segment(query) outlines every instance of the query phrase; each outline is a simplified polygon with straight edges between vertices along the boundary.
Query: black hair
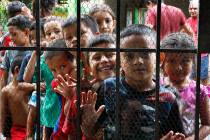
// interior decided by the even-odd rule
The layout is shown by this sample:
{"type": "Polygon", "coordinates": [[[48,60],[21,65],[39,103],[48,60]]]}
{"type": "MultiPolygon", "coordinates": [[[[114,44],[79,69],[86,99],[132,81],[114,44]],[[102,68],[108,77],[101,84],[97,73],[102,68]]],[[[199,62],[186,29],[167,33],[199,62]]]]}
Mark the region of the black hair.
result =
{"type": "MultiPolygon", "coordinates": [[[[45,19],[43,18],[41,18],[40,21],[40,26],[41,32],[44,36],[45,35],[44,28],[45,19]]],[[[30,31],[35,30],[36,30],[36,21],[34,21],[31,23],[30,30],[30,31]]]]}
{"type": "Polygon", "coordinates": [[[15,71],[16,66],[17,67],[20,69],[22,63],[23,57],[21,56],[16,56],[12,62],[11,65],[11,71],[13,75],[15,71]]]}
{"type": "Polygon", "coordinates": [[[91,39],[89,44],[88,47],[90,48],[95,47],[100,44],[105,43],[115,44],[115,37],[113,35],[109,34],[102,34],[98,35],[92,39],[91,39]]]}
{"type": "MultiPolygon", "coordinates": [[[[44,56],[45,60],[50,59],[51,59],[56,56],[61,55],[67,55],[67,57],[72,63],[74,59],[74,56],[68,51],[46,51],[45,53],[44,51],[44,56]]],[[[66,44],[64,39],[58,39],[52,43],[50,43],[48,47],[51,48],[67,48],[66,44]]]]}
{"type": "Polygon", "coordinates": [[[104,11],[110,13],[110,14],[113,18],[114,20],[116,17],[113,11],[110,7],[109,5],[105,4],[97,4],[93,5],[90,9],[89,14],[91,16],[95,13],[99,11],[104,11]]]}
{"type": "Polygon", "coordinates": [[[11,26],[15,26],[19,29],[23,31],[23,30],[27,28],[30,29],[31,23],[31,22],[27,16],[21,15],[17,15],[17,16],[10,18],[7,25],[8,27],[11,26]]]}
{"type": "Polygon", "coordinates": [[[176,49],[195,49],[194,41],[193,40],[188,34],[179,32],[177,33],[172,33],[167,36],[162,40],[161,44],[161,48],[176,49]]]}
{"type": "Polygon", "coordinates": [[[120,34],[120,38],[121,40],[125,39],[125,38],[133,35],[148,36],[150,37],[151,41],[154,41],[152,42],[156,43],[156,32],[154,30],[147,26],[142,24],[134,24],[132,25],[131,25],[122,30],[120,34]]]}
{"type": "MultiPolygon", "coordinates": [[[[82,15],[81,18],[81,23],[84,23],[86,27],[91,29],[92,33],[94,33],[99,32],[99,28],[97,23],[95,19],[92,17],[88,15],[82,15]]],[[[71,25],[76,24],[77,24],[77,18],[73,16],[70,17],[63,23],[62,28],[65,28],[71,25]]]]}
{"type": "MultiPolygon", "coordinates": [[[[55,7],[56,3],[56,0],[40,0],[40,4],[41,8],[40,6],[41,12],[42,17],[44,15],[42,15],[44,11],[50,13],[52,12],[54,7],[55,7]]],[[[33,5],[33,16],[36,17],[36,2],[34,1],[32,5],[33,5]]]]}
{"type": "Polygon", "coordinates": [[[62,28],[65,28],[69,26],[77,23],[77,17],[73,16],[71,16],[65,20],[62,25],[62,28]]]}
{"type": "Polygon", "coordinates": [[[18,13],[19,15],[22,10],[22,7],[27,6],[25,4],[19,1],[14,1],[10,2],[7,6],[7,11],[9,18],[16,16],[18,13]]]}

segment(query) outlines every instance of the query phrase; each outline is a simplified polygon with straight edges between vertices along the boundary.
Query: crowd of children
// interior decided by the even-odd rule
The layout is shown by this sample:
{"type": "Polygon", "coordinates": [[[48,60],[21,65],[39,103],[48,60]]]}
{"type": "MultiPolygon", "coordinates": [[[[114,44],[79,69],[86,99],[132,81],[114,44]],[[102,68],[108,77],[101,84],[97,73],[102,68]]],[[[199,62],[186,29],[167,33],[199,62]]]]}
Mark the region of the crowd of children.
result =
{"type": "MultiPolygon", "coordinates": [[[[116,51],[99,51],[81,52],[80,70],[76,69],[78,63],[76,61],[77,55],[76,51],[62,51],[58,49],[77,48],[77,18],[73,16],[64,19],[51,15],[51,11],[54,3],[50,3],[49,8],[42,8],[42,17],[40,20],[40,47],[57,48],[55,51],[41,51],[40,56],[34,51],[13,51],[7,50],[4,54],[0,68],[0,91],[0,139],[4,137],[7,140],[31,140],[35,139],[50,140],[76,140],[80,129],[83,140],[111,140],[116,138],[124,140],[152,140],[158,135],[160,140],[193,140],[195,136],[196,85],[193,75],[195,64],[195,54],[189,53],[179,53],[167,52],[161,54],[161,73],[159,95],[160,105],[156,106],[156,90],[155,67],[155,53],[136,51],[132,52],[128,51],[124,51],[120,53],[120,72],[119,82],[117,82],[116,71],[116,51]],[[81,109],[80,128],[77,128],[78,113],[77,102],[77,71],[81,71],[80,88],[81,109]],[[41,127],[40,134],[40,138],[37,137],[37,116],[39,118],[41,127]],[[40,70],[40,93],[37,93],[37,74],[40,70]],[[40,95],[40,116],[37,115],[37,95],[40,95]],[[159,132],[156,132],[157,121],[156,114],[158,110],[159,114],[159,132]],[[38,70],[37,61],[38,56],[40,59],[40,66],[38,70]],[[118,83],[119,89],[119,93],[116,92],[116,83],[118,83]]],[[[108,48],[112,49],[116,48],[116,37],[115,33],[116,23],[115,15],[112,9],[106,4],[97,4],[91,7],[88,15],[81,15],[80,34],[80,47],[85,48],[108,48]]],[[[36,22],[30,11],[25,4],[19,1],[14,1],[9,3],[7,10],[10,16],[8,23],[8,38],[7,46],[22,47],[36,47],[36,22]]],[[[137,25],[131,25],[123,29],[120,34],[120,48],[127,49],[156,49],[156,31],[149,25],[135,24],[137,25]]],[[[191,36],[177,31],[176,33],[168,32],[161,37],[161,47],[164,49],[194,49],[197,44],[195,40],[198,32],[193,30],[195,36],[191,36]]],[[[204,139],[210,135],[210,91],[207,86],[208,82],[204,81],[205,85],[201,85],[200,100],[200,109],[199,116],[200,118],[199,139],[204,139]]],[[[187,21],[192,24],[194,17],[191,18],[187,21]]],[[[146,4],[152,4],[153,0],[148,0],[146,4]]],[[[192,12],[193,3],[192,1],[189,8],[192,12]]]]}

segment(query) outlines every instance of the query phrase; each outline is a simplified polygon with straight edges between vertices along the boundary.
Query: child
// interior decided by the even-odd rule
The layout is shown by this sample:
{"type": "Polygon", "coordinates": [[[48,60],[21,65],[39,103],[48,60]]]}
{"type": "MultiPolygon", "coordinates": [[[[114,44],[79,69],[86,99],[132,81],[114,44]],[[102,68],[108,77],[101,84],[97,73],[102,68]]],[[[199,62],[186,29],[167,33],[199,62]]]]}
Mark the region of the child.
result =
{"type": "MultiPolygon", "coordinates": [[[[97,81],[98,82],[93,85],[93,89],[94,88],[96,92],[101,82],[106,79],[114,76],[115,74],[115,62],[116,56],[115,52],[89,52],[88,56],[89,60],[89,63],[92,75],[97,81]]],[[[97,36],[90,41],[89,48],[115,48],[115,40],[113,36],[106,34],[102,34],[97,36]]]]}
{"type": "MultiPolygon", "coordinates": [[[[40,68],[41,78],[46,85],[46,94],[44,100],[40,109],[41,109],[40,118],[41,125],[45,126],[44,127],[43,132],[43,138],[46,139],[50,139],[50,137],[53,131],[54,126],[55,126],[58,119],[60,113],[59,102],[58,96],[52,91],[51,83],[53,79],[53,75],[45,61],[43,54],[41,57],[40,64],[40,68]]],[[[47,43],[46,47],[48,47],[48,44],[57,40],[63,37],[62,34],[62,29],[61,27],[62,21],[60,18],[56,17],[47,17],[45,22],[44,24],[44,28],[45,40],[47,43]]],[[[34,71],[35,73],[36,59],[37,59],[36,52],[34,51],[31,56],[24,73],[24,78],[23,76],[24,81],[31,82],[33,75],[36,77],[34,71]]],[[[32,99],[36,98],[33,95],[32,99]]]]}
{"type": "MultiPolygon", "coordinates": [[[[33,130],[35,122],[36,116],[36,91],[34,91],[31,96],[29,102],[29,113],[27,121],[27,136],[28,138],[33,136],[33,130]]],[[[22,82],[26,80],[26,81],[30,83],[35,83],[36,85],[36,79],[37,75],[35,73],[33,77],[32,77],[24,80],[24,73],[27,65],[32,55],[36,55],[36,54],[34,51],[32,54],[30,53],[25,56],[21,65],[20,72],[18,78],[19,81],[22,82]]],[[[30,27],[30,41],[32,46],[36,47],[36,22],[33,22],[30,27]]],[[[47,43],[46,44],[45,39],[44,26],[43,28],[44,23],[44,19],[41,19],[40,26],[41,24],[41,47],[45,47],[47,43]]],[[[45,88],[45,83],[42,83],[40,84],[42,93],[40,94],[41,96],[41,105],[44,98],[45,88]]],[[[31,68],[30,71],[31,72],[33,73],[34,71],[35,70],[31,68]]]]}
{"type": "Polygon", "coordinates": [[[97,4],[93,6],[90,10],[89,15],[93,17],[97,22],[99,27],[99,32],[102,33],[108,33],[112,34],[113,33],[116,26],[116,22],[115,15],[111,8],[108,5],[104,4],[97,4]]]}
{"type": "MultiPolygon", "coordinates": [[[[87,47],[90,40],[92,38],[99,32],[98,26],[95,20],[91,17],[87,15],[82,15],[81,18],[81,24],[80,28],[81,32],[81,38],[80,43],[81,47],[87,47]]],[[[65,40],[68,47],[71,48],[75,47],[76,49],[77,33],[77,18],[75,17],[69,17],[64,23],[62,26],[63,30],[63,35],[65,40]]]]}
{"type": "MultiPolygon", "coordinates": [[[[196,92],[196,82],[190,79],[190,75],[192,71],[192,67],[194,58],[194,54],[190,53],[165,53],[165,59],[163,65],[163,69],[165,74],[168,76],[169,84],[170,85],[176,88],[179,92],[179,108],[181,113],[181,117],[184,128],[184,133],[188,139],[194,139],[194,135],[195,117],[196,92]]],[[[200,101],[200,116],[201,122],[199,139],[203,139],[208,135],[210,134],[210,129],[209,124],[210,126],[210,121],[209,117],[210,111],[208,106],[209,102],[208,93],[207,88],[206,90],[204,86],[201,86],[200,101]]],[[[183,33],[175,33],[168,35],[162,42],[162,48],[173,49],[194,49],[194,47],[193,40],[187,35],[183,33]]]]}
{"type": "MultiPolygon", "coordinates": [[[[29,39],[29,28],[31,23],[27,17],[22,15],[17,15],[17,16],[10,18],[8,22],[8,27],[10,36],[15,45],[21,47],[28,47],[30,46],[29,39]]],[[[1,89],[7,85],[7,83],[11,81],[11,71],[10,67],[12,62],[16,56],[24,56],[30,51],[16,51],[18,50],[11,51],[7,50],[5,54],[2,62],[0,66],[0,69],[2,73],[0,85],[0,89],[1,89]]],[[[9,138],[9,135],[8,136],[9,138]]]]}
{"type": "Polygon", "coordinates": [[[19,83],[17,79],[19,71],[20,66],[22,61],[22,57],[19,56],[19,57],[14,58],[14,60],[11,65],[11,69],[13,76],[12,82],[2,89],[0,105],[1,109],[0,110],[1,110],[0,115],[1,113],[1,119],[0,124],[1,122],[1,128],[3,128],[5,121],[6,116],[7,114],[11,114],[12,120],[12,127],[10,131],[11,133],[11,138],[12,140],[16,140],[25,139],[26,137],[26,124],[28,112],[28,109],[27,104],[29,95],[34,89],[35,91],[35,85],[34,85],[27,83],[19,83]]]}
{"type": "MultiPolygon", "coordinates": [[[[99,31],[98,26],[95,20],[91,17],[87,15],[82,15],[81,18],[81,24],[80,28],[81,32],[80,45],[81,49],[82,47],[86,48],[88,46],[90,39],[94,37],[99,31]]],[[[62,27],[63,27],[63,35],[67,45],[67,47],[72,48],[76,48],[77,46],[77,18],[75,17],[69,17],[64,23],[62,27]]],[[[86,70],[89,74],[89,67],[87,64],[87,58],[85,57],[85,53],[81,53],[81,67],[86,69],[86,70]]],[[[76,58],[76,52],[71,52],[72,53],[76,58]]]]}
{"type": "MultiPolygon", "coordinates": [[[[120,105],[119,116],[119,121],[120,125],[118,130],[119,134],[119,139],[146,140],[150,140],[155,138],[155,101],[150,98],[155,97],[155,82],[153,79],[154,68],[155,68],[154,54],[141,52],[121,52],[121,66],[124,76],[120,77],[119,86],[119,101],[120,105]]],[[[87,136],[95,138],[100,134],[105,134],[103,139],[114,139],[114,135],[116,132],[115,120],[116,108],[116,78],[109,78],[104,81],[98,91],[98,95],[97,99],[96,108],[100,107],[98,111],[95,111],[96,94],[89,93],[87,99],[83,98],[83,106],[82,126],[85,134],[87,136]],[[100,117],[100,112],[103,110],[101,105],[105,105],[105,110],[100,117]],[[91,122],[89,118],[94,118],[91,122]],[[91,108],[87,106],[92,106],[92,111],[91,108]]],[[[165,101],[161,102],[159,107],[160,115],[160,137],[164,137],[162,139],[168,140],[174,138],[184,139],[183,135],[179,133],[173,134],[173,132],[182,132],[182,128],[178,110],[177,104],[174,100],[170,102],[165,101]],[[173,121],[173,124],[169,123],[173,121]]],[[[147,49],[155,48],[156,41],[155,40],[155,32],[151,29],[143,25],[132,25],[121,31],[121,48],[149,48],[147,49]]],[[[163,93],[174,94],[174,91],[170,88],[161,86],[160,91],[160,95],[163,93]]]]}
{"type": "MultiPolygon", "coordinates": [[[[64,74],[74,75],[75,66],[74,59],[73,55],[67,51],[48,51],[44,53],[44,57],[47,64],[49,68],[52,72],[53,76],[56,78],[60,75],[64,77],[66,75],[64,74]]],[[[52,137],[54,139],[62,139],[64,140],[68,138],[67,135],[62,132],[62,128],[65,117],[64,110],[65,102],[66,99],[60,96],[59,97],[61,111],[59,119],[57,122],[56,126],[54,129],[55,132],[52,137]]],[[[64,40],[58,39],[60,40],[57,40],[48,47],[64,48],[67,48],[64,40]]],[[[70,93],[72,94],[70,89],[70,93]]]]}
{"type": "Polygon", "coordinates": [[[49,16],[51,17],[47,17],[44,25],[44,28],[46,40],[48,42],[55,41],[57,39],[63,38],[62,31],[62,26],[61,26],[63,21],[62,20],[61,18],[54,16],[49,16]]]}

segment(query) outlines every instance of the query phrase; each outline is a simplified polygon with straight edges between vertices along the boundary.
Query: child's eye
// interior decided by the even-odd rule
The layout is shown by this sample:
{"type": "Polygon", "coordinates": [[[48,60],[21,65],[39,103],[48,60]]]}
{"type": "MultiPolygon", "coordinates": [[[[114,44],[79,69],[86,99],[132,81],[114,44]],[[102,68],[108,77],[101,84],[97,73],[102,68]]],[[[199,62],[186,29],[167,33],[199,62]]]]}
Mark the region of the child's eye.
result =
{"type": "Polygon", "coordinates": [[[46,35],[49,36],[52,34],[49,32],[47,32],[46,35]]]}
{"type": "Polygon", "coordinates": [[[60,30],[56,30],[55,33],[58,34],[60,33],[60,30]]]}
{"type": "Polygon", "coordinates": [[[140,54],[139,54],[141,58],[147,59],[148,57],[149,59],[149,53],[144,53],[140,52],[140,54]]]}
{"type": "Polygon", "coordinates": [[[130,60],[134,59],[134,54],[130,53],[126,53],[125,55],[125,59],[126,57],[129,61],[130,60]]]}
{"type": "Polygon", "coordinates": [[[114,55],[114,53],[107,53],[105,56],[108,58],[112,58],[114,55]]]}
{"type": "Polygon", "coordinates": [[[99,54],[98,56],[94,56],[93,59],[93,60],[98,61],[102,58],[101,57],[99,54]]]}
{"type": "Polygon", "coordinates": [[[65,67],[65,65],[61,65],[60,69],[61,68],[62,71],[65,67]]]}
{"type": "Polygon", "coordinates": [[[107,18],[106,17],[105,21],[107,24],[111,22],[111,19],[107,18]]]}

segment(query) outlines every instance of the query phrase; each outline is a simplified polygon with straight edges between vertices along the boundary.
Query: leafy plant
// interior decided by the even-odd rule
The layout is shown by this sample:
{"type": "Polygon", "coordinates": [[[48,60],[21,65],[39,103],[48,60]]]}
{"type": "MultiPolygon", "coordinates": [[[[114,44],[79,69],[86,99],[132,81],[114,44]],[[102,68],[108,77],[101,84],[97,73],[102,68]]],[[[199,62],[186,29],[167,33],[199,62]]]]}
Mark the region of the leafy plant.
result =
{"type": "Polygon", "coordinates": [[[2,0],[4,1],[0,1],[0,23],[2,26],[4,30],[5,30],[7,26],[6,27],[7,23],[7,19],[8,21],[7,17],[6,4],[7,6],[8,2],[7,0],[2,0]]]}

